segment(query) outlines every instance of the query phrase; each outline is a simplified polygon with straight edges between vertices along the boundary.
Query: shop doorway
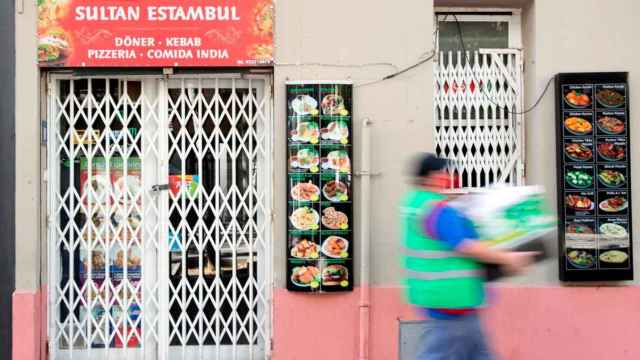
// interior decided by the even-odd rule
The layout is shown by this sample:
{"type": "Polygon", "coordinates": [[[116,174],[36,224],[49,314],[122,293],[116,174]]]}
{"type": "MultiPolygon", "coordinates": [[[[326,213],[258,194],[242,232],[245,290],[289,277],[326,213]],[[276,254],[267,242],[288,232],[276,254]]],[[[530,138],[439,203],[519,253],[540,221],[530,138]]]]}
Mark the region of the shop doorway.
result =
{"type": "Polygon", "coordinates": [[[217,75],[177,76],[86,76],[50,75],[47,98],[48,145],[47,178],[48,219],[49,351],[54,359],[263,359],[270,349],[271,257],[271,140],[272,118],[271,80],[269,76],[217,75]]]}

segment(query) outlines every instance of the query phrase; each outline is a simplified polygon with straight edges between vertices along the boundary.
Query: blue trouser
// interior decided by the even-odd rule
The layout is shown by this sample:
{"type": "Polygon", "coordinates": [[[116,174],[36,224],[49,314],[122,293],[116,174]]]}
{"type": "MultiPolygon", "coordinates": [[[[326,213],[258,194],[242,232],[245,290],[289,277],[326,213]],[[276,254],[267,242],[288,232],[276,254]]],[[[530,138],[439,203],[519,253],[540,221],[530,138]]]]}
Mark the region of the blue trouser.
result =
{"type": "Polygon", "coordinates": [[[474,313],[450,319],[429,319],[424,323],[417,360],[489,360],[493,359],[486,342],[478,315],[474,313]]]}

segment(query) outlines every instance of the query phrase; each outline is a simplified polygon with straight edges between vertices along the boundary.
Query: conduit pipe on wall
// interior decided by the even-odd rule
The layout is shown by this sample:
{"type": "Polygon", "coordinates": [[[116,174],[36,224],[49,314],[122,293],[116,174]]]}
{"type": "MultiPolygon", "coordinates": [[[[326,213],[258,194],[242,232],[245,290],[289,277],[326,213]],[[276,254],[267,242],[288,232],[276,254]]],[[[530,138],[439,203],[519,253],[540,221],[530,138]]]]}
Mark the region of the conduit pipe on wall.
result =
{"type": "Polygon", "coordinates": [[[370,128],[372,121],[368,118],[363,118],[362,123],[361,144],[360,148],[361,152],[360,156],[361,162],[360,173],[360,192],[359,196],[360,202],[360,215],[359,242],[360,250],[360,290],[359,313],[359,348],[358,360],[365,360],[369,358],[370,309],[370,179],[371,175],[370,166],[370,128]]]}

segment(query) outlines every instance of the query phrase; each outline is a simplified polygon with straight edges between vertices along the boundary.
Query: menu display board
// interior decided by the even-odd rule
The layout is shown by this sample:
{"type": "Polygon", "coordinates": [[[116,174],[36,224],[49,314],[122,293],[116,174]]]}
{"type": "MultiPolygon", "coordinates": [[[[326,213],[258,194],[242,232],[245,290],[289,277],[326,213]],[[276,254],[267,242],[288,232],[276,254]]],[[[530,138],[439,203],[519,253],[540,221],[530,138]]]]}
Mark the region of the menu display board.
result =
{"type": "Polygon", "coordinates": [[[559,240],[559,251],[560,278],[564,281],[632,280],[633,276],[630,158],[628,149],[629,139],[629,97],[626,73],[563,73],[556,76],[556,101],[558,184],[559,240]]]}
{"type": "Polygon", "coordinates": [[[288,82],[286,86],[287,102],[287,191],[287,288],[292,291],[309,292],[328,292],[351,291],[353,287],[353,194],[352,171],[353,148],[352,133],[352,83],[338,82],[288,82]]]}

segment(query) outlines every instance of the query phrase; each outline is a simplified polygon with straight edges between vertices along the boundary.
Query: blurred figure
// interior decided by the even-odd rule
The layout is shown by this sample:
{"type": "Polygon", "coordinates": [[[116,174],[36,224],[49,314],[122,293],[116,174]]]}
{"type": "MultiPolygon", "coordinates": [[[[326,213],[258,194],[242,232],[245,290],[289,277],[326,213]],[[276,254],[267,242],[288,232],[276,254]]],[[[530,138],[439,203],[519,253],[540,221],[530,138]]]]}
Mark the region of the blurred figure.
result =
{"type": "Polygon", "coordinates": [[[447,197],[443,192],[449,183],[449,175],[446,171],[448,161],[426,152],[418,157],[414,169],[414,187],[406,196],[402,205],[402,223],[404,242],[404,263],[408,302],[418,307],[420,312],[430,318],[423,327],[418,360],[486,360],[493,359],[482,330],[477,310],[486,304],[485,283],[485,264],[496,264],[502,266],[507,273],[519,273],[531,260],[529,254],[497,251],[478,241],[478,236],[472,222],[460,212],[447,204],[447,197]]]}

